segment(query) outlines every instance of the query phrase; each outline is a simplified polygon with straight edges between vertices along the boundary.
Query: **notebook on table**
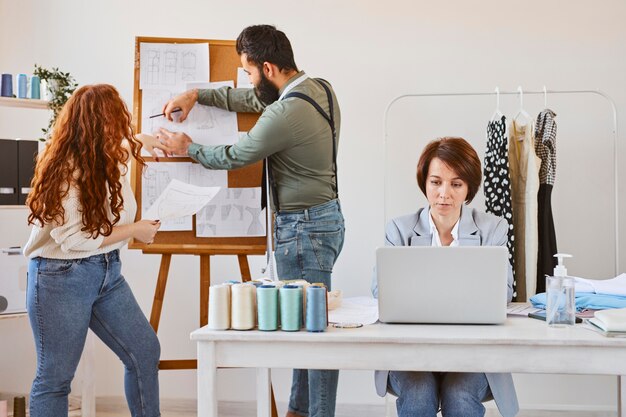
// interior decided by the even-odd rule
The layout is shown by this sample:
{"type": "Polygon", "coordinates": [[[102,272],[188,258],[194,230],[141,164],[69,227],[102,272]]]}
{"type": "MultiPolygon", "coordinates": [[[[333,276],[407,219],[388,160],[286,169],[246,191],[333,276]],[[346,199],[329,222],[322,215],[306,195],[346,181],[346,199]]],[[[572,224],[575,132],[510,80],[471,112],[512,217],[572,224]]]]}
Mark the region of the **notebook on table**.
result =
{"type": "Polygon", "coordinates": [[[387,323],[487,324],[496,324],[504,322],[506,318],[507,292],[508,250],[504,247],[438,247],[404,246],[402,247],[381,247],[376,250],[376,270],[378,286],[379,321],[387,323]]]}

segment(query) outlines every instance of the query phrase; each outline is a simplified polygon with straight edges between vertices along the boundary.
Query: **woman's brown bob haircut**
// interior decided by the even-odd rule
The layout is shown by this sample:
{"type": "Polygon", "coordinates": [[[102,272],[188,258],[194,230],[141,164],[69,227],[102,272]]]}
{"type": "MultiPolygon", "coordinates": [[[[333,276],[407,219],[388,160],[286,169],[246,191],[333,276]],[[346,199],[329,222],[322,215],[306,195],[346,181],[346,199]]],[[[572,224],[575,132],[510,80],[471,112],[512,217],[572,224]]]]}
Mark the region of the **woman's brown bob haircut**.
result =
{"type": "Polygon", "coordinates": [[[426,195],[426,182],[431,161],[435,158],[439,159],[443,162],[452,170],[468,185],[468,191],[466,203],[470,203],[476,194],[480,186],[482,177],[481,162],[475,150],[465,139],[458,137],[444,137],[432,141],[425,147],[419,159],[417,167],[417,182],[424,195],[426,195]]]}

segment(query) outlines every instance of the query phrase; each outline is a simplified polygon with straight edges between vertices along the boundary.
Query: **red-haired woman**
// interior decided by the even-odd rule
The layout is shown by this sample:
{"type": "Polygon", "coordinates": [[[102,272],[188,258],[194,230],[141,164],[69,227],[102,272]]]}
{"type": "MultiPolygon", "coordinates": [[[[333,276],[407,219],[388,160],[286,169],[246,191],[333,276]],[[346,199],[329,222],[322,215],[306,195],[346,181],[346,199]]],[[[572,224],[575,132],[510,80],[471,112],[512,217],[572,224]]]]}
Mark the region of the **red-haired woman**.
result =
{"type": "Polygon", "coordinates": [[[148,244],[152,241],[160,225],[157,221],[134,221],[137,206],[127,176],[131,155],[142,167],[144,163],[140,155],[141,144],[135,137],[127,107],[114,87],[102,84],[81,87],[70,97],[56,121],[51,139],[38,161],[27,204],[31,211],[28,222],[34,226],[24,252],[30,258],[28,280],[27,305],[37,353],[37,370],[30,394],[30,417],[52,417],[67,416],[70,385],[82,352],[88,328],[119,356],[125,366],[125,392],[132,416],[159,417],[158,370],[160,347],[156,335],[143,314],[121,272],[119,250],[131,237],[148,244]]]}

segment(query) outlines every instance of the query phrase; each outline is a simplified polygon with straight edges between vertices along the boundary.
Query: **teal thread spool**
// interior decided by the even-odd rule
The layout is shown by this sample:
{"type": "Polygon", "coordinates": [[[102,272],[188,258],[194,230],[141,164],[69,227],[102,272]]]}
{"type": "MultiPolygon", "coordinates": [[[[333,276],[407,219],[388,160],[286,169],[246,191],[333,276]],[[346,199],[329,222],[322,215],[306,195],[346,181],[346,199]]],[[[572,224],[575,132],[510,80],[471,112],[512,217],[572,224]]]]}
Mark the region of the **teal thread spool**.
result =
{"type": "Polygon", "coordinates": [[[262,285],[257,288],[257,299],[258,329],[262,331],[274,331],[278,329],[278,311],[279,307],[278,298],[278,289],[273,285],[262,285]]]}
{"type": "Polygon", "coordinates": [[[27,90],[28,82],[27,75],[25,74],[18,74],[17,77],[17,97],[23,99],[27,98],[27,94],[28,88],[27,90]]]}
{"type": "Polygon", "coordinates": [[[34,75],[31,77],[31,81],[30,98],[33,99],[40,99],[40,80],[39,76],[34,75]]]}
{"type": "Polygon", "coordinates": [[[327,292],[325,287],[313,285],[307,288],[306,326],[307,331],[312,332],[324,332],[327,326],[327,292]]]}
{"type": "Polygon", "coordinates": [[[281,329],[284,331],[300,331],[302,320],[302,303],[303,296],[301,287],[293,285],[285,285],[280,290],[281,329]]]}

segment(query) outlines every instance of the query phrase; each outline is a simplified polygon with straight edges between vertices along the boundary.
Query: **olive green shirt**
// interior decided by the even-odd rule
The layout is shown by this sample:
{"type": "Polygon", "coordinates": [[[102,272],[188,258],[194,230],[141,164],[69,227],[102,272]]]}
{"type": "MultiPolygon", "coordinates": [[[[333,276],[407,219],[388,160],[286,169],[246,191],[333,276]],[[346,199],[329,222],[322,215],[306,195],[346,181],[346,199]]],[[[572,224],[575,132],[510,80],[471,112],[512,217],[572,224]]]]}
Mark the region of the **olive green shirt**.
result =
{"type": "MultiPolygon", "coordinates": [[[[280,100],[266,106],[258,99],[253,89],[241,89],[224,87],[217,89],[198,90],[198,104],[213,106],[231,111],[262,113],[254,127],[237,143],[233,145],[205,146],[193,143],[189,146],[188,155],[208,169],[235,169],[257,162],[269,156],[273,177],[277,188],[280,211],[289,211],[300,210],[324,203],[337,197],[335,191],[335,181],[333,169],[333,155],[332,132],[328,122],[310,103],[295,97],[280,100]]],[[[329,115],[329,105],[326,93],[319,81],[308,78],[288,92],[299,92],[312,98],[329,115]]],[[[340,127],[340,112],[337,100],[332,89],[335,123],[338,142],[340,127]]],[[[279,92],[279,94],[293,82],[305,74],[301,71],[287,82],[279,92]]]]}

